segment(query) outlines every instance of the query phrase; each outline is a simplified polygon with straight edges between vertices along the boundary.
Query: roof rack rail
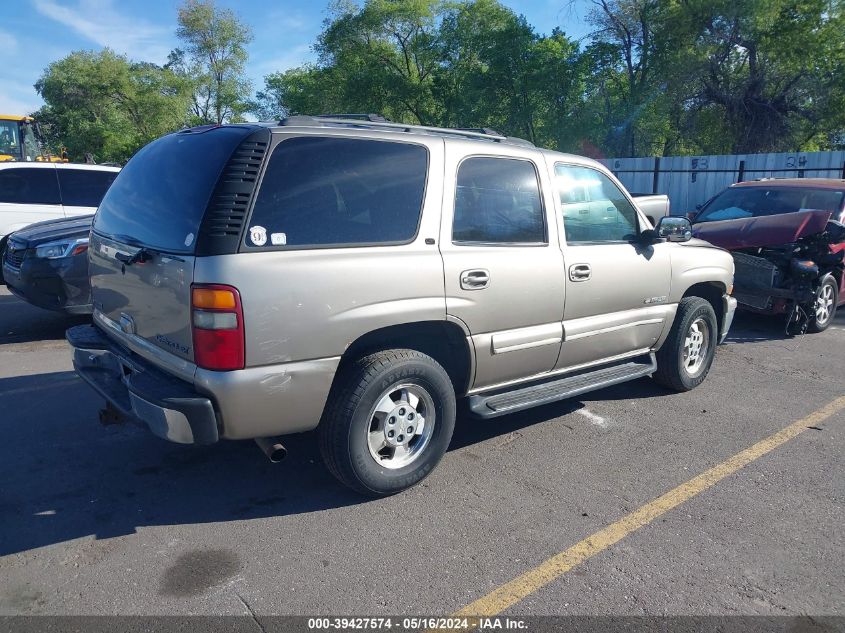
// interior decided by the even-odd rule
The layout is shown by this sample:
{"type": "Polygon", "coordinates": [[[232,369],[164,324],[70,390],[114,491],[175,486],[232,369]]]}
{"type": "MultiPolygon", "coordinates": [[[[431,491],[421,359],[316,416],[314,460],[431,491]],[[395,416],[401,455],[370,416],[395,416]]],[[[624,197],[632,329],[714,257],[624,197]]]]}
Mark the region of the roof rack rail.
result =
{"type": "Polygon", "coordinates": [[[487,127],[479,127],[475,128],[471,127],[454,128],[461,131],[469,132],[473,132],[481,134],[496,136],[505,136],[497,131],[491,128],[487,127]]]}
{"type": "Polygon", "coordinates": [[[369,117],[377,117],[381,115],[292,115],[279,121],[280,126],[322,126],[333,125],[340,126],[344,125],[374,129],[383,129],[397,131],[427,133],[441,135],[459,136],[466,138],[481,139],[527,147],[536,147],[531,141],[515,137],[507,137],[489,128],[448,128],[411,124],[397,123],[384,120],[374,120],[369,117]]]}
{"type": "Polygon", "coordinates": [[[328,114],[314,115],[314,118],[323,119],[342,119],[357,120],[373,122],[391,122],[381,114],[373,113],[364,114],[344,113],[342,114],[328,114]]]}
{"type": "Polygon", "coordinates": [[[310,115],[301,115],[297,114],[288,116],[279,120],[278,124],[282,126],[309,126],[320,125],[320,122],[310,115]]]}

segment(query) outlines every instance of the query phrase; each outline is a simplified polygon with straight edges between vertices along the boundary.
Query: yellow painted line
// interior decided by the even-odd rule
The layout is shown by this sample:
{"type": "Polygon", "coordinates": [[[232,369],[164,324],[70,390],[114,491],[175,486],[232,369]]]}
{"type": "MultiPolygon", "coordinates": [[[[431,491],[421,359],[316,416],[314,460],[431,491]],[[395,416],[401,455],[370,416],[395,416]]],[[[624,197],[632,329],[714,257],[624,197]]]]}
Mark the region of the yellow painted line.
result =
{"type": "Polygon", "coordinates": [[[458,611],[455,616],[474,616],[491,617],[497,615],[566,573],[576,566],[613,545],[635,531],[647,525],[655,519],[692,498],[804,432],[809,427],[815,425],[845,409],[845,395],[823,407],[691,479],[643,506],[496,589],[458,611]]]}

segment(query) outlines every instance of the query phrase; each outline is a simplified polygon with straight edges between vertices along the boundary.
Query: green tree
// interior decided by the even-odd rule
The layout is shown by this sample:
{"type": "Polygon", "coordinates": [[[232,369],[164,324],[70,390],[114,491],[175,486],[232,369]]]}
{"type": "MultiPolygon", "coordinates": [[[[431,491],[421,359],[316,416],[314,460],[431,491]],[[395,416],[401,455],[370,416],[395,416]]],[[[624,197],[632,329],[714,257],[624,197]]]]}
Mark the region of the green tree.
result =
{"type": "Polygon", "coordinates": [[[592,108],[599,120],[594,128],[597,142],[611,155],[632,155],[702,153],[742,153],[820,149],[834,147],[845,125],[845,73],[845,49],[841,35],[845,22],[843,3],[835,0],[596,0],[591,19],[597,29],[589,52],[593,57],[592,108]]]}
{"type": "Polygon", "coordinates": [[[268,76],[251,109],[265,117],[278,117],[290,113],[379,112],[396,121],[460,127],[491,127],[509,135],[523,136],[540,145],[598,156],[632,156],[826,149],[845,144],[845,61],[843,3],[839,0],[593,0],[591,42],[583,49],[559,30],[542,36],[523,18],[495,0],[367,0],[361,5],[341,1],[334,4],[316,44],[317,63],[268,76]]]}
{"type": "Polygon", "coordinates": [[[593,0],[594,7],[588,19],[596,28],[588,54],[592,64],[593,80],[590,91],[591,104],[600,119],[600,137],[595,139],[611,155],[639,156],[666,152],[673,145],[668,121],[672,104],[678,97],[674,89],[685,85],[685,81],[674,73],[679,66],[673,64],[678,43],[675,38],[678,3],[673,0],[593,0]]]}
{"type": "Polygon", "coordinates": [[[510,131],[536,141],[536,112],[533,87],[536,64],[534,57],[535,33],[526,20],[494,0],[476,0],[457,5],[444,16],[441,39],[443,43],[444,70],[440,78],[442,98],[447,106],[447,124],[472,127],[487,126],[510,131]]]}
{"type": "Polygon", "coordinates": [[[272,74],[266,76],[264,89],[256,93],[256,97],[249,110],[263,120],[279,119],[295,113],[333,113],[352,112],[358,110],[367,112],[379,110],[366,103],[361,106],[350,105],[351,100],[336,87],[343,80],[337,77],[341,73],[335,68],[321,68],[312,65],[272,74]]]}
{"type": "Polygon", "coordinates": [[[566,141],[576,115],[584,80],[584,66],[579,62],[577,46],[558,31],[547,37],[539,37],[525,19],[494,0],[476,0],[448,3],[435,0],[369,0],[361,7],[344,3],[335,4],[315,47],[319,55],[317,64],[266,76],[264,89],[258,93],[253,109],[263,119],[291,113],[342,112],[378,112],[395,121],[463,127],[492,127],[507,134],[524,136],[539,143],[558,144],[566,141]]]}
{"type": "Polygon", "coordinates": [[[249,107],[250,83],[243,78],[248,55],[245,47],[252,39],[251,31],[231,10],[218,8],[212,0],[187,0],[178,10],[178,24],[177,35],[184,44],[185,49],[176,49],[171,53],[168,66],[193,83],[192,110],[196,123],[222,123],[226,121],[238,121],[249,107]]]}
{"type": "Polygon", "coordinates": [[[831,146],[831,132],[845,128],[845,47],[842,34],[845,29],[845,8],[841,2],[831,0],[695,0],[687,8],[695,39],[687,65],[698,70],[699,82],[691,104],[702,113],[713,113],[722,121],[723,139],[713,150],[740,153],[818,149],[831,146]]]}
{"type": "Polygon", "coordinates": [[[82,160],[89,152],[100,162],[110,161],[123,162],[142,146],[157,137],[184,126],[187,121],[190,87],[183,79],[170,70],[148,63],[134,63],[108,49],[99,52],[79,51],[51,64],[34,85],[46,104],[35,114],[49,132],[49,139],[54,146],[65,145],[72,160],[82,160]]]}
{"type": "Polygon", "coordinates": [[[319,61],[314,65],[266,76],[264,89],[259,92],[253,110],[262,116],[269,114],[353,112],[380,113],[393,120],[412,123],[435,124],[442,119],[442,108],[433,95],[435,77],[440,65],[437,22],[442,3],[438,0],[370,0],[362,8],[347,2],[334,2],[315,47],[319,61]]]}
{"type": "Polygon", "coordinates": [[[438,0],[368,0],[361,9],[351,3],[336,3],[315,48],[319,56],[320,68],[331,71],[323,73],[326,78],[337,82],[336,88],[344,103],[355,111],[380,112],[398,121],[431,124],[439,120],[440,110],[432,94],[434,76],[438,69],[437,19],[442,3],[438,0]]]}
{"type": "Polygon", "coordinates": [[[570,124],[578,115],[585,68],[578,62],[578,46],[557,29],[548,37],[539,37],[523,16],[519,16],[495,0],[475,0],[454,5],[447,11],[442,21],[440,38],[443,51],[437,94],[444,104],[445,124],[472,127],[489,126],[508,134],[522,136],[536,143],[556,146],[569,145],[570,124]]]}

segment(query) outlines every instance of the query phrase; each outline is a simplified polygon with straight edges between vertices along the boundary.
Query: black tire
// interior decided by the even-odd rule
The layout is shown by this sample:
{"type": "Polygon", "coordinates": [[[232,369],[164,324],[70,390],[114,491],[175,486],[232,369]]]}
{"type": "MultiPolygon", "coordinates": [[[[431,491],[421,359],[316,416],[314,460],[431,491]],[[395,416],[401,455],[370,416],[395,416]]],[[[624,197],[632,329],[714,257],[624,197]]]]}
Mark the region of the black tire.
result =
{"type": "Polygon", "coordinates": [[[812,333],[819,333],[825,331],[832,323],[836,314],[838,299],[838,285],[835,277],[831,275],[826,275],[822,280],[816,295],[816,301],[818,302],[824,293],[831,293],[828,295],[832,300],[832,304],[829,308],[829,313],[827,319],[819,320],[817,310],[818,304],[814,306],[813,311],[810,316],[808,327],[808,331],[812,333]]]}
{"type": "Polygon", "coordinates": [[[698,297],[685,297],[680,303],[669,336],[657,353],[657,370],[652,377],[661,385],[679,392],[688,391],[699,385],[706,377],[712,365],[718,338],[717,320],[712,305],[705,299],[698,297]],[[684,350],[687,336],[695,322],[699,332],[702,324],[708,329],[700,354],[704,353],[700,364],[692,373],[687,369],[684,357],[684,350]]]}
{"type": "MultiPolygon", "coordinates": [[[[318,431],[323,459],[330,472],[342,483],[360,493],[370,496],[387,496],[412,487],[430,474],[446,452],[454,430],[456,407],[454,388],[445,369],[432,358],[418,351],[403,349],[395,349],[375,353],[349,364],[337,378],[332,388],[318,431]],[[418,446],[419,451],[412,462],[397,468],[383,467],[371,452],[368,436],[379,419],[370,415],[390,390],[403,384],[428,395],[434,412],[434,422],[426,442],[418,446]]],[[[408,441],[412,442],[423,439],[421,435],[408,441]]],[[[387,445],[384,450],[390,453],[393,449],[387,445]]],[[[432,418],[427,412],[424,417],[432,418]]]]}

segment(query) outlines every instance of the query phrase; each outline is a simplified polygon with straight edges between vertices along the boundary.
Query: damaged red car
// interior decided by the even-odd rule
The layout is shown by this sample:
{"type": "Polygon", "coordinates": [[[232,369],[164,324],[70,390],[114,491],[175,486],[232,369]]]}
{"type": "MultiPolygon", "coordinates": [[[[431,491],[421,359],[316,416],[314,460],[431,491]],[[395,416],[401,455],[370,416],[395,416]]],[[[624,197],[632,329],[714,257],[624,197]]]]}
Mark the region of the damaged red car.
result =
{"type": "Polygon", "coordinates": [[[845,276],[842,271],[845,252],[845,180],[827,179],[769,179],[735,184],[715,196],[691,216],[694,236],[731,251],[736,266],[734,294],[740,308],[757,313],[786,315],[786,332],[790,335],[824,331],[832,323],[838,306],[845,304],[845,276]]]}

